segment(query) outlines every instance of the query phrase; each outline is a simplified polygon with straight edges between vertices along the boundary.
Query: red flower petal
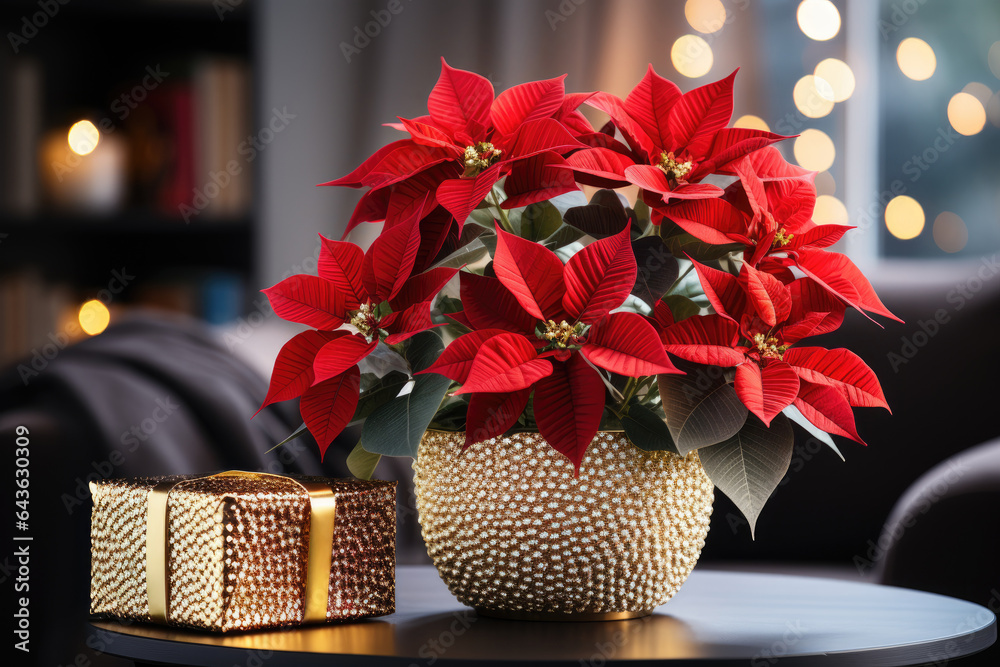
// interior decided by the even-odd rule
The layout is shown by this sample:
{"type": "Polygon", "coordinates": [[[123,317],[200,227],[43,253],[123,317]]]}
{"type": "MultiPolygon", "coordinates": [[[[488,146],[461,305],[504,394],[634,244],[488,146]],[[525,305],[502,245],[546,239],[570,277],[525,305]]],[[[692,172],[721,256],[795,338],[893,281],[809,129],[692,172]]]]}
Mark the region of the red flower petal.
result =
{"type": "Polygon", "coordinates": [[[410,306],[404,310],[391,313],[380,320],[379,326],[389,334],[385,339],[385,344],[394,345],[404,341],[416,334],[443,324],[434,324],[431,318],[430,309],[430,301],[424,301],[410,306]]]}
{"type": "Polygon", "coordinates": [[[565,160],[555,152],[544,152],[530,158],[516,161],[503,185],[507,198],[501,203],[502,208],[507,209],[525,206],[569,192],[578,190],[572,171],[556,167],[566,166],[565,160]]]}
{"type": "Polygon", "coordinates": [[[335,289],[345,296],[345,307],[349,310],[354,310],[367,300],[367,294],[362,279],[362,267],[364,260],[364,252],[356,244],[328,239],[320,235],[322,245],[318,262],[318,271],[319,277],[332,283],[335,289]]]}
{"type": "Polygon", "coordinates": [[[349,233],[360,224],[368,222],[377,222],[385,220],[391,195],[389,187],[368,190],[361,198],[355,208],[346,226],[341,240],[346,239],[349,233]]]}
{"type": "Polygon", "coordinates": [[[775,150],[766,148],[776,142],[790,137],[762,131],[743,128],[725,128],[718,131],[709,152],[710,157],[696,165],[695,169],[690,176],[694,180],[710,173],[730,173],[732,168],[730,163],[745,156],[755,156],[767,150],[775,150]]]}
{"type": "Polygon", "coordinates": [[[306,425],[318,444],[322,458],[330,445],[354,416],[359,397],[360,375],[358,367],[352,367],[336,377],[321,382],[308,389],[301,398],[299,407],[301,415],[306,425]]]}
{"type": "Polygon", "coordinates": [[[375,240],[365,255],[362,276],[366,290],[372,301],[377,304],[385,300],[391,299],[398,293],[409,276],[415,261],[420,241],[419,229],[416,217],[411,219],[381,233],[375,240]]]}
{"type": "Polygon", "coordinates": [[[467,415],[466,437],[463,446],[463,450],[471,445],[503,434],[514,425],[526,406],[531,392],[531,387],[522,390],[508,393],[477,393],[471,395],[467,415]]]}
{"type": "Polygon", "coordinates": [[[314,385],[343,373],[363,359],[376,347],[378,340],[368,342],[362,335],[354,334],[334,338],[320,349],[313,363],[314,379],[314,385]]]}
{"type": "Polygon", "coordinates": [[[827,251],[804,249],[796,253],[796,264],[804,273],[863,314],[867,311],[885,316],[897,321],[903,322],[890,312],[879,299],[870,283],[852,261],[842,254],[827,251]]]}
{"type": "Polygon", "coordinates": [[[700,240],[713,245],[724,245],[736,242],[749,244],[749,239],[746,238],[749,222],[741,211],[725,200],[718,198],[707,198],[680,201],[664,212],[670,219],[691,235],[700,240]]]}
{"type": "Polygon", "coordinates": [[[390,154],[400,148],[412,146],[413,141],[402,139],[387,144],[379,149],[348,175],[331,181],[319,184],[323,186],[341,186],[359,188],[367,184],[369,174],[390,154]]]}
{"type": "Polygon", "coordinates": [[[603,413],[605,401],[605,386],[597,371],[589,366],[580,355],[574,353],[566,363],[556,363],[551,374],[536,384],[533,407],[535,419],[540,433],[552,447],[569,458],[577,475],[588,447],[597,433],[603,413]]]}
{"type": "Polygon", "coordinates": [[[675,148],[686,147],[689,154],[695,157],[706,155],[712,145],[716,133],[728,124],[733,111],[733,82],[738,69],[726,78],[703,86],[685,93],[671,108],[669,122],[675,148]]]}
{"type": "Polygon", "coordinates": [[[749,303],[757,314],[768,326],[773,327],[778,323],[786,320],[792,308],[790,291],[781,281],[769,274],[755,269],[745,262],[737,279],[747,296],[749,303]]]}
{"type": "Polygon", "coordinates": [[[347,320],[347,304],[345,295],[337,290],[332,283],[319,277],[303,274],[296,274],[263,291],[267,296],[274,311],[279,317],[288,321],[297,322],[317,329],[334,330],[338,328],[347,320]]]}
{"type": "Polygon", "coordinates": [[[799,391],[799,379],[795,372],[787,363],[771,360],[762,368],[750,360],[736,368],[735,390],[740,399],[748,409],[769,427],[775,416],[792,403],[799,391]]]}
{"type": "Polygon", "coordinates": [[[490,117],[496,132],[501,136],[512,133],[525,122],[540,118],[550,117],[561,108],[565,92],[564,81],[566,75],[552,79],[530,82],[514,86],[498,95],[490,110],[490,117]]]}
{"type": "Polygon", "coordinates": [[[390,305],[394,311],[404,310],[415,304],[432,300],[445,285],[458,273],[458,269],[443,267],[439,267],[411,277],[390,301],[390,305]]]}
{"type": "Polygon", "coordinates": [[[811,179],[787,179],[769,182],[764,185],[769,210],[777,222],[789,232],[798,233],[803,226],[810,224],[816,201],[816,191],[811,179]]]}
{"type": "Polygon", "coordinates": [[[611,94],[602,92],[597,92],[587,100],[587,104],[608,114],[626,139],[633,150],[640,151],[649,156],[656,152],[656,148],[651,137],[645,132],[640,124],[633,119],[626,109],[623,101],[611,94]]]}
{"type": "Polygon", "coordinates": [[[518,128],[515,134],[499,143],[499,147],[504,151],[502,157],[505,160],[524,158],[546,151],[552,151],[562,153],[585,147],[570,134],[562,124],[552,118],[541,118],[526,122],[518,128]]]}
{"type": "Polygon", "coordinates": [[[681,91],[674,83],[658,75],[650,63],[644,78],[633,88],[624,101],[624,109],[628,114],[659,147],[669,150],[674,147],[673,135],[671,131],[670,112],[673,107],[681,98],[681,91]]]}
{"type": "Polygon", "coordinates": [[[661,334],[661,339],[667,352],[696,363],[726,367],[737,366],[745,361],[745,355],[735,348],[738,338],[739,329],[736,323],[717,314],[690,317],[666,328],[661,334]]]}
{"type": "Polygon", "coordinates": [[[836,387],[844,392],[850,405],[862,407],[880,407],[889,408],[875,373],[854,353],[842,348],[830,350],[819,347],[795,347],[786,351],[783,356],[783,360],[790,365],[801,378],[813,383],[836,387]]]}
{"type": "Polygon", "coordinates": [[[470,324],[477,329],[502,329],[507,331],[533,335],[538,318],[534,317],[523,308],[512,293],[506,288],[500,280],[463,271],[460,275],[460,299],[465,307],[464,314],[470,324]]]}
{"type": "Polygon", "coordinates": [[[841,391],[829,386],[802,381],[798,397],[793,403],[806,418],[817,427],[831,434],[844,436],[866,445],[857,432],[853,412],[850,405],[841,391]]]}
{"type": "Polygon", "coordinates": [[[394,185],[391,189],[391,194],[385,213],[386,229],[390,229],[400,223],[414,217],[422,221],[438,204],[435,193],[438,186],[444,181],[461,175],[461,170],[455,163],[445,162],[424,170],[394,185]]]}
{"type": "Polygon", "coordinates": [[[705,294],[716,313],[737,322],[747,307],[745,293],[741,288],[736,277],[728,273],[710,268],[692,260],[695,269],[705,294]]]}
{"type": "Polygon", "coordinates": [[[629,229],[625,228],[615,235],[595,241],[572,256],[564,269],[565,292],[562,298],[562,306],[570,316],[587,324],[596,322],[623,303],[630,293],[636,281],[637,267],[630,241],[629,229]]]}
{"type": "Polygon", "coordinates": [[[845,233],[856,227],[831,224],[824,224],[811,227],[804,231],[801,230],[794,235],[791,241],[784,249],[789,250],[796,250],[804,247],[817,248],[825,248],[834,245],[843,237],[845,233]]]}
{"type": "Polygon", "coordinates": [[[450,67],[442,57],[441,74],[428,99],[428,111],[434,124],[454,135],[464,133],[477,140],[483,136],[489,122],[489,111],[494,99],[493,85],[485,78],[475,73],[450,67]]]}
{"type": "Polygon", "coordinates": [[[309,330],[298,334],[284,344],[276,358],[271,375],[267,394],[258,412],[270,404],[298,397],[312,385],[314,380],[313,362],[319,349],[334,338],[349,335],[347,331],[327,332],[309,330]]]}
{"type": "Polygon", "coordinates": [[[521,334],[505,333],[490,338],[481,345],[474,360],[466,382],[455,394],[482,392],[507,392],[525,389],[552,372],[552,365],[549,360],[537,358],[535,347],[521,334]]]}
{"type": "Polygon", "coordinates": [[[480,173],[474,178],[456,178],[443,181],[437,188],[436,195],[438,202],[454,216],[461,228],[470,214],[484,199],[489,193],[499,178],[499,172],[504,163],[498,163],[480,173]]]}
{"type": "Polygon", "coordinates": [[[640,314],[621,312],[609,315],[591,328],[586,342],[582,347],[581,351],[588,360],[595,365],[618,374],[633,377],[666,373],[679,373],[667,356],[656,330],[640,314]]]}
{"type": "Polygon", "coordinates": [[[540,244],[513,235],[497,228],[497,244],[493,266],[498,278],[528,313],[539,319],[564,320],[561,302],[566,290],[563,275],[563,265],[554,253],[540,244]]]}
{"type": "Polygon", "coordinates": [[[481,329],[461,336],[450,343],[433,363],[425,369],[416,373],[418,375],[424,373],[437,373],[462,384],[467,381],[476,355],[483,343],[493,337],[510,332],[500,329],[481,329]]]}
{"type": "Polygon", "coordinates": [[[634,165],[634,161],[627,156],[613,150],[601,147],[594,147],[588,149],[575,152],[566,158],[567,168],[571,170],[580,182],[597,187],[617,188],[628,184],[624,174],[625,169],[634,165]]]}
{"type": "Polygon", "coordinates": [[[398,117],[404,130],[408,132],[415,143],[423,145],[440,147],[455,150],[456,157],[460,156],[462,151],[457,147],[451,137],[445,132],[431,125],[415,120],[398,117]]]}
{"type": "MultiPolygon", "coordinates": [[[[814,327],[810,329],[808,335],[818,335],[836,330],[843,323],[846,306],[842,301],[832,294],[819,283],[809,278],[796,280],[789,285],[792,298],[792,307],[789,317],[789,322],[799,322],[805,320],[810,313],[825,313],[824,318],[814,327]]],[[[796,342],[788,337],[788,327],[783,332],[786,337],[786,342],[796,342]]]]}

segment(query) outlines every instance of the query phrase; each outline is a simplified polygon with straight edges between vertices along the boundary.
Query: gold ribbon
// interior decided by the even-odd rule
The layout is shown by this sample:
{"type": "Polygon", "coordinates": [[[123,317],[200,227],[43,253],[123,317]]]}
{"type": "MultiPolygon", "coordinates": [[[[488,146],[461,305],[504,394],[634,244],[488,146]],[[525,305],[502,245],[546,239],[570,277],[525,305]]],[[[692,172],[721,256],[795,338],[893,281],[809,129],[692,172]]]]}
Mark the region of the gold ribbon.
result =
{"type": "Polygon", "coordinates": [[[288,477],[266,473],[235,471],[228,471],[209,476],[162,482],[151,490],[147,500],[146,569],[147,593],[150,619],[165,624],[169,618],[169,545],[168,502],[170,493],[178,484],[212,477],[275,478],[292,482],[301,488],[310,496],[310,525],[307,549],[308,556],[305,585],[303,623],[326,621],[329,593],[329,582],[333,545],[336,498],[331,487],[323,483],[303,483],[288,477]]]}

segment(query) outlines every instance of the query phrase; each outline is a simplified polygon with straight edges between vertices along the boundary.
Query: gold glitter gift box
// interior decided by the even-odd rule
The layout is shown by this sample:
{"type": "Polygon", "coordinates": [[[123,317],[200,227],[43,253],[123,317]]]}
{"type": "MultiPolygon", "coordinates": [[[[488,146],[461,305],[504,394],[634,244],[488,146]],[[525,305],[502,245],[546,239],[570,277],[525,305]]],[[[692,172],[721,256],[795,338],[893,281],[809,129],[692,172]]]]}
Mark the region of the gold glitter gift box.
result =
{"type": "Polygon", "coordinates": [[[90,484],[94,506],[91,528],[91,614],[221,631],[248,630],[393,614],[395,607],[395,482],[274,475],[232,471],[215,475],[104,480],[90,484]]]}

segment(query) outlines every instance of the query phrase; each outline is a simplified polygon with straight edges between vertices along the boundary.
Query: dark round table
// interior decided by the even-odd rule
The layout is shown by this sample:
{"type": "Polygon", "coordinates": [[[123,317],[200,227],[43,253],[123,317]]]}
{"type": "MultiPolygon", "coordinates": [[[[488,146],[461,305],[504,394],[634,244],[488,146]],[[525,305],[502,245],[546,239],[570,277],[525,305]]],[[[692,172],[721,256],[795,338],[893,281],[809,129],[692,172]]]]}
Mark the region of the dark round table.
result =
{"type": "Polygon", "coordinates": [[[996,639],[996,616],[983,606],[947,597],[905,589],[811,577],[696,570],[674,599],[647,618],[623,621],[565,623],[512,621],[482,617],[455,601],[432,567],[410,566],[397,570],[397,612],[390,616],[350,623],[276,631],[223,635],[137,623],[93,622],[91,632],[99,634],[108,653],[142,664],[173,664],[212,667],[265,667],[322,665],[411,666],[450,665],[586,666],[671,664],[676,665],[763,667],[771,665],[875,665],[884,667],[947,662],[988,648],[996,639]]]}

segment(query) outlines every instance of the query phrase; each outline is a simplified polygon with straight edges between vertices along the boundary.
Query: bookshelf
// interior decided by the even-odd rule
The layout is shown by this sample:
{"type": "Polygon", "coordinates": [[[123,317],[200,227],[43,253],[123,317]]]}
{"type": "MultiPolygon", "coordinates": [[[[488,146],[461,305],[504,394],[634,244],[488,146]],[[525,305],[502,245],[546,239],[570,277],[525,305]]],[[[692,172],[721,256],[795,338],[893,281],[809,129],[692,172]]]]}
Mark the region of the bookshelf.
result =
{"type": "Polygon", "coordinates": [[[141,305],[181,310],[218,324],[244,313],[252,295],[255,237],[253,188],[257,165],[238,149],[253,129],[253,14],[250,0],[135,1],[82,0],[66,3],[13,0],[0,4],[0,19],[6,43],[0,51],[0,146],[0,228],[0,365],[17,360],[67,325],[83,302],[96,298],[106,301],[112,313],[141,305]],[[86,120],[101,134],[95,145],[73,141],[69,127],[86,120]],[[108,284],[124,272],[121,288],[109,299],[108,284]]]}

